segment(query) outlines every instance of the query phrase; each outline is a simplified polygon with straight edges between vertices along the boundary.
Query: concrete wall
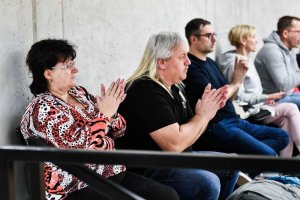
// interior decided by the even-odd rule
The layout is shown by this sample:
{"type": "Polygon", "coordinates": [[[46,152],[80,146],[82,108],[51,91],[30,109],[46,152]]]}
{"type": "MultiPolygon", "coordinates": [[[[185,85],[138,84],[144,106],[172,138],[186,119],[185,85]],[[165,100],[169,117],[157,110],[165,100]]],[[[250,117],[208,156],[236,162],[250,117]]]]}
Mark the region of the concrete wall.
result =
{"type": "MultiPolygon", "coordinates": [[[[78,83],[83,85],[96,95],[99,91],[100,82],[107,84],[118,77],[127,78],[137,66],[140,60],[148,38],[151,34],[161,31],[176,31],[184,35],[184,26],[191,18],[200,17],[210,20],[213,24],[218,34],[218,44],[216,50],[216,54],[223,52],[231,48],[227,40],[227,33],[231,27],[239,23],[246,23],[257,27],[257,34],[259,38],[267,36],[275,28],[278,18],[283,15],[295,15],[299,17],[300,1],[296,0],[147,0],[143,1],[139,0],[0,0],[0,27],[0,89],[1,93],[0,104],[0,124],[1,130],[0,145],[13,144],[19,143],[14,130],[18,125],[25,108],[32,96],[28,88],[31,81],[25,62],[26,54],[33,42],[46,38],[62,38],[72,41],[77,47],[78,56],[76,62],[79,68],[78,83]]],[[[24,184],[19,185],[16,199],[24,199],[24,184]]],[[[23,183],[22,174],[22,165],[15,168],[19,173],[19,180],[23,183]]],[[[214,57],[215,53],[209,56],[214,57]]]]}
{"type": "MultiPolygon", "coordinates": [[[[131,74],[138,64],[149,36],[154,33],[161,31],[176,31],[184,35],[184,26],[191,18],[202,17],[212,22],[218,34],[218,44],[216,50],[216,54],[223,52],[231,48],[227,39],[227,34],[230,28],[239,23],[246,23],[256,26],[258,38],[266,37],[276,27],[276,23],[279,17],[286,14],[299,16],[300,1],[296,0],[190,0],[149,0],[145,1],[135,0],[28,0],[0,0],[0,7],[1,15],[0,22],[1,26],[0,33],[0,65],[2,73],[0,73],[0,88],[1,92],[0,107],[0,122],[1,132],[0,145],[16,143],[15,128],[19,124],[21,116],[31,97],[28,87],[31,81],[25,62],[26,54],[33,42],[46,38],[63,38],[72,41],[77,47],[78,56],[76,62],[79,68],[78,83],[85,86],[94,94],[99,93],[99,86],[101,82],[107,84],[118,77],[126,78],[131,74]]],[[[213,52],[211,57],[216,56],[213,52]]]]}

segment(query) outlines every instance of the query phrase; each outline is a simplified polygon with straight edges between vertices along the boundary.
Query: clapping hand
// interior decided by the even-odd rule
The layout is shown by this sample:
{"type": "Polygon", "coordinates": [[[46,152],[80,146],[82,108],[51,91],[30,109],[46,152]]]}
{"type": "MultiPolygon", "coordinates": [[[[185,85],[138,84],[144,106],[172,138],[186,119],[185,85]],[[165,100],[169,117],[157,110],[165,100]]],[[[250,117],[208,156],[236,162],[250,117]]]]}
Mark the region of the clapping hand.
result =
{"type": "Polygon", "coordinates": [[[205,89],[203,94],[201,100],[199,99],[196,105],[195,110],[195,114],[200,115],[210,120],[214,117],[217,111],[225,105],[228,98],[227,96],[228,90],[228,85],[226,85],[216,90],[217,89],[211,89],[211,84],[208,84],[205,89]]]}
{"type": "Polygon", "coordinates": [[[106,115],[109,119],[116,113],[121,102],[125,99],[126,95],[124,92],[125,84],[124,79],[120,80],[121,79],[117,79],[117,80],[112,82],[107,90],[105,88],[104,84],[101,84],[101,89],[100,96],[96,96],[97,102],[98,107],[100,111],[101,112],[106,115]]]}

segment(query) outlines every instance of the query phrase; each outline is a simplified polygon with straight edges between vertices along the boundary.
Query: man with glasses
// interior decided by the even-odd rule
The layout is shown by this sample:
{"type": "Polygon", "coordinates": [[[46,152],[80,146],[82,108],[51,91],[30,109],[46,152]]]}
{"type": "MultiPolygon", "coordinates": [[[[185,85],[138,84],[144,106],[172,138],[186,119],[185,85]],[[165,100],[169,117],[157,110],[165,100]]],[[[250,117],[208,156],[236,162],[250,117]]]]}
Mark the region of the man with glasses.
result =
{"type": "Polygon", "coordinates": [[[238,89],[243,81],[246,72],[248,68],[247,61],[240,59],[235,59],[235,69],[233,74],[231,83],[227,86],[228,82],[219,69],[215,61],[208,57],[207,54],[213,52],[216,40],[216,35],[210,22],[199,18],[197,18],[190,21],[185,28],[185,34],[189,44],[190,48],[188,56],[191,62],[187,73],[187,77],[185,81],[186,88],[186,94],[190,103],[192,108],[196,105],[197,101],[201,97],[205,90],[206,85],[210,83],[213,89],[218,89],[224,87],[228,87],[228,98],[224,107],[218,110],[214,118],[209,123],[205,133],[194,145],[195,150],[213,150],[236,153],[247,154],[257,154],[274,156],[288,144],[288,137],[286,132],[278,128],[264,126],[253,124],[241,119],[236,113],[231,100],[236,94],[238,89]],[[203,145],[208,145],[214,149],[203,149],[203,145]]]}
{"type": "Polygon", "coordinates": [[[264,45],[258,53],[255,59],[255,65],[260,77],[262,84],[263,88],[263,92],[267,94],[279,92],[286,92],[286,96],[278,102],[291,102],[297,104],[298,108],[300,108],[300,94],[298,88],[300,84],[300,70],[297,64],[295,48],[299,47],[300,41],[300,19],[296,17],[292,16],[284,16],[279,19],[277,26],[277,31],[273,31],[269,37],[263,40],[264,41],[264,45]]]}

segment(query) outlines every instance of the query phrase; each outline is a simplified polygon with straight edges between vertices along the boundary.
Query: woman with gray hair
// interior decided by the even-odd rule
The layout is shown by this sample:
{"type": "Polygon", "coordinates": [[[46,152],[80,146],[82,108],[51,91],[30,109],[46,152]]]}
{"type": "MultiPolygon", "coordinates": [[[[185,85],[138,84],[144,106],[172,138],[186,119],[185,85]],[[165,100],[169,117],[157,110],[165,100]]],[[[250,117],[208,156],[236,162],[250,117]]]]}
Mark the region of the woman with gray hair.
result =
{"type": "MultiPolygon", "coordinates": [[[[162,32],[151,36],[146,47],[142,60],[139,66],[128,80],[126,86],[127,96],[119,108],[119,112],[126,118],[127,124],[127,129],[125,137],[117,140],[116,144],[119,148],[176,152],[192,152],[192,145],[199,138],[206,128],[209,121],[215,114],[217,110],[224,106],[227,93],[227,86],[216,90],[207,85],[206,91],[196,105],[194,115],[186,99],[184,91],[181,83],[185,78],[190,61],[187,56],[187,48],[183,39],[178,33],[168,32],[162,32]]],[[[176,190],[181,199],[224,199],[232,192],[236,182],[238,173],[234,172],[215,173],[199,169],[148,169],[141,171],[145,176],[172,187],[176,190]]]]}

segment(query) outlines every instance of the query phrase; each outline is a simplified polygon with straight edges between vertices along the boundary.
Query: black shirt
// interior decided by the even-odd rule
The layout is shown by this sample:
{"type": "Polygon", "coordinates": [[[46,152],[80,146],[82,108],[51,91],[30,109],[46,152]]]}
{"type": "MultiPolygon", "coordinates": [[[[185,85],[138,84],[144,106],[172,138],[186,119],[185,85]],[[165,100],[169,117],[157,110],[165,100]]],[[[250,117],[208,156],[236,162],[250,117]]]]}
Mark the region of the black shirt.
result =
{"type": "MultiPolygon", "coordinates": [[[[189,106],[181,95],[177,86],[172,86],[171,91],[172,97],[169,92],[156,82],[148,78],[147,78],[137,80],[132,84],[127,92],[127,95],[125,99],[121,104],[118,111],[126,120],[127,124],[126,134],[122,137],[116,140],[116,147],[119,149],[128,149],[151,150],[161,150],[161,148],[154,142],[149,133],[164,127],[175,123],[182,124],[187,122],[193,115],[192,111],[189,106]]],[[[185,150],[187,151],[191,151],[190,147],[185,150]]]]}

